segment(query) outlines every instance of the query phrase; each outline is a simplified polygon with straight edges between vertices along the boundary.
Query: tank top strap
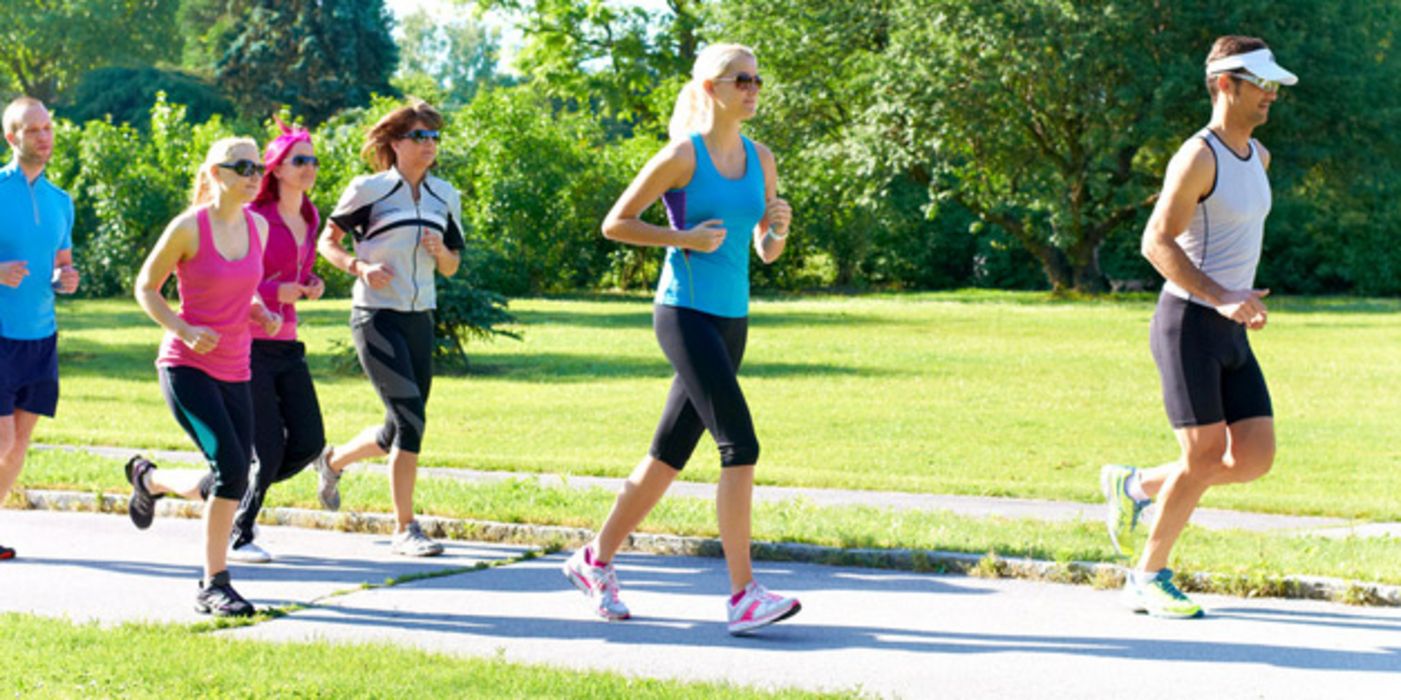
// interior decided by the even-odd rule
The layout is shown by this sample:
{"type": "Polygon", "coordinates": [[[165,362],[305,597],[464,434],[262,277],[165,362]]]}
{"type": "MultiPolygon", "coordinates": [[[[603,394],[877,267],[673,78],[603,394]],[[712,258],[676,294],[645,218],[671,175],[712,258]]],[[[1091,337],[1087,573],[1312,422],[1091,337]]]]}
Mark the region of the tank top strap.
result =
{"type": "Polygon", "coordinates": [[[696,162],[695,165],[696,173],[692,175],[699,175],[703,171],[708,175],[714,173],[718,173],[711,159],[702,136],[699,132],[693,132],[689,137],[694,149],[696,162]]]}
{"type": "Polygon", "coordinates": [[[207,207],[201,207],[197,213],[198,247],[196,254],[192,260],[205,256],[211,251],[217,254],[217,250],[214,246],[212,227],[209,216],[209,208],[207,207]]]}
{"type": "Polygon", "coordinates": [[[263,254],[263,245],[256,226],[253,212],[246,208],[243,211],[249,236],[249,248],[247,257],[261,259],[263,254]]]}

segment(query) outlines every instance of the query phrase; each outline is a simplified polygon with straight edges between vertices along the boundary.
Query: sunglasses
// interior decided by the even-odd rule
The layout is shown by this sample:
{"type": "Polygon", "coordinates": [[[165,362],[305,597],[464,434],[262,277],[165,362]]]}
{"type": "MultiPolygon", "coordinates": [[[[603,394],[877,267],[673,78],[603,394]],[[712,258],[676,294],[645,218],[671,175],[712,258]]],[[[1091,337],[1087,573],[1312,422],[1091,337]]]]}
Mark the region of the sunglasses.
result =
{"type": "Polygon", "coordinates": [[[742,72],[738,72],[735,76],[728,78],[718,78],[713,82],[734,82],[736,87],[741,90],[749,92],[756,92],[764,86],[764,80],[757,74],[752,75],[742,72]]]}
{"type": "Polygon", "coordinates": [[[290,164],[295,167],[313,166],[314,167],[319,166],[319,160],[316,156],[306,155],[294,155],[289,160],[290,164]]]}
{"type": "Polygon", "coordinates": [[[441,139],[440,131],[436,130],[420,129],[415,129],[404,134],[401,138],[412,140],[416,143],[421,144],[427,141],[439,142],[441,139]]]}
{"type": "Polygon", "coordinates": [[[1281,83],[1277,81],[1264,79],[1247,72],[1233,72],[1228,74],[1233,77],[1253,85],[1266,92],[1273,93],[1277,93],[1281,87],[1281,83]]]}
{"type": "Polygon", "coordinates": [[[247,159],[243,159],[228,163],[219,163],[218,167],[227,169],[232,171],[241,177],[260,176],[266,171],[266,165],[247,159]]]}

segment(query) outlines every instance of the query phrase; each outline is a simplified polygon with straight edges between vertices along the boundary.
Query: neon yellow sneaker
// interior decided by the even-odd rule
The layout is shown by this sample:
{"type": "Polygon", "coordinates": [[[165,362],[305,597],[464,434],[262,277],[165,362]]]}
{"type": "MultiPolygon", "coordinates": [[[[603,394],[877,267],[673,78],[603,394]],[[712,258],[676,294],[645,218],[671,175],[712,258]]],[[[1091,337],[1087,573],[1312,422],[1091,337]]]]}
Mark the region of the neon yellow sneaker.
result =
{"type": "Polygon", "coordinates": [[[1125,488],[1128,478],[1137,471],[1134,467],[1111,464],[1103,467],[1101,471],[1101,489],[1107,504],[1105,520],[1110,540],[1115,549],[1122,557],[1132,558],[1134,554],[1133,535],[1144,509],[1151,501],[1137,501],[1130,496],[1125,488]]]}
{"type": "Polygon", "coordinates": [[[1161,618],[1180,619],[1198,618],[1203,616],[1203,610],[1176,587],[1172,581],[1172,570],[1163,568],[1153,578],[1142,584],[1136,583],[1133,571],[1126,576],[1126,583],[1122,594],[1123,602],[1135,612],[1161,618]]]}

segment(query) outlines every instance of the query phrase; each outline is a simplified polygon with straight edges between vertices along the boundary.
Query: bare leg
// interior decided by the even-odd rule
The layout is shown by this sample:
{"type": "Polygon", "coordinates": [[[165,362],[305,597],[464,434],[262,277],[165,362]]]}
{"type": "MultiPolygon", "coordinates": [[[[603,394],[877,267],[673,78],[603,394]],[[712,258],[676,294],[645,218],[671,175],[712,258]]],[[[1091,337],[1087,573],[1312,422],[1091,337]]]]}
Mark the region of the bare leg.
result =
{"type": "Polygon", "coordinates": [[[1143,571],[1155,571],[1166,567],[1173,547],[1204,493],[1211,486],[1232,483],[1244,483],[1258,478],[1268,472],[1273,462],[1275,443],[1272,418],[1265,417],[1244,420],[1228,426],[1222,423],[1176,431],[1183,453],[1182,462],[1186,467],[1168,471],[1168,476],[1162,483],[1159,501],[1160,512],[1153,526],[1139,566],[1143,571]]]}
{"type": "Polygon", "coordinates": [[[391,469],[391,496],[398,525],[396,532],[403,532],[414,518],[413,507],[413,497],[416,479],[419,454],[393,447],[388,455],[391,469]]]}
{"type": "Polygon", "coordinates": [[[381,449],[376,440],[381,426],[372,426],[363,430],[348,442],[343,445],[334,447],[329,463],[332,471],[340,473],[349,465],[365,459],[385,456],[387,453],[381,449]]]}
{"type": "Polygon", "coordinates": [[[0,505],[4,502],[10,490],[16,482],[21,471],[33,431],[40,415],[17,409],[11,416],[0,417],[0,505]]]}
{"type": "Polygon", "coordinates": [[[148,472],[148,488],[152,495],[169,494],[174,494],[188,500],[202,500],[203,496],[200,492],[200,484],[209,474],[209,470],[197,469],[155,469],[148,472]]]}
{"type": "Polygon", "coordinates": [[[731,582],[731,594],[738,593],[753,580],[751,556],[751,520],[754,465],[722,467],[717,493],[716,505],[718,525],[731,582]]]}
{"type": "Polygon", "coordinates": [[[234,519],[239,502],[238,500],[211,496],[204,511],[203,520],[205,528],[205,561],[204,580],[209,580],[214,574],[227,570],[227,552],[234,519]]]}
{"type": "Polygon", "coordinates": [[[636,466],[616,498],[613,508],[594,541],[594,553],[599,561],[611,561],[626,539],[640,524],[659,501],[679,473],[675,468],[648,455],[636,466]]]}

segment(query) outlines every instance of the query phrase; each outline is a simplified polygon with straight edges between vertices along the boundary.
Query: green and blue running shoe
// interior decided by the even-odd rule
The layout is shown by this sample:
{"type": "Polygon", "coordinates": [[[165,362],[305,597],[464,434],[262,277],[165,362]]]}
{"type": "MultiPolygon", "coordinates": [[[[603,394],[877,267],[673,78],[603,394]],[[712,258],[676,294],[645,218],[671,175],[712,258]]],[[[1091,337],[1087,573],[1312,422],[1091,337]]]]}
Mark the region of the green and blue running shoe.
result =
{"type": "Polygon", "coordinates": [[[1133,535],[1143,511],[1152,501],[1137,501],[1128,494],[1126,488],[1127,479],[1137,471],[1134,467],[1112,464],[1103,466],[1101,472],[1101,489],[1107,503],[1106,524],[1110,540],[1116,551],[1125,558],[1134,557],[1133,535]]]}
{"type": "Polygon", "coordinates": [[[1123,602],[1135,612],[1161,618],[1180,619],[1198,618],[1203,616],[1203,610],[1176,587],[1172,581],[1172,571],[1166,568],[1159,571],[1154,577],[1143,583],[1136,582],[1134,572],[1128,573],[1122,594],[1123,602]]]}

